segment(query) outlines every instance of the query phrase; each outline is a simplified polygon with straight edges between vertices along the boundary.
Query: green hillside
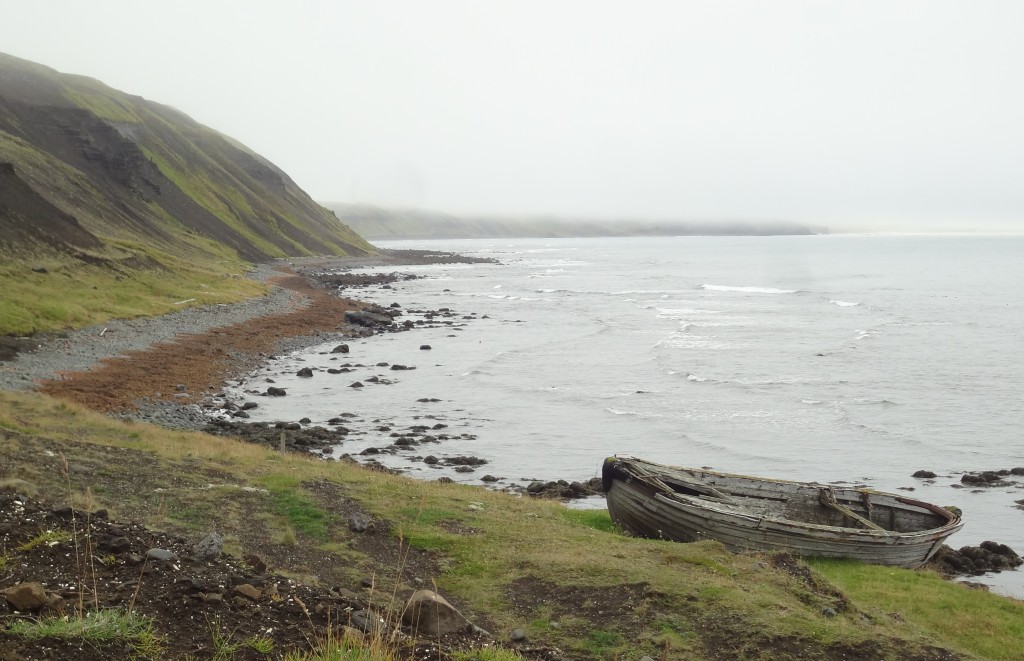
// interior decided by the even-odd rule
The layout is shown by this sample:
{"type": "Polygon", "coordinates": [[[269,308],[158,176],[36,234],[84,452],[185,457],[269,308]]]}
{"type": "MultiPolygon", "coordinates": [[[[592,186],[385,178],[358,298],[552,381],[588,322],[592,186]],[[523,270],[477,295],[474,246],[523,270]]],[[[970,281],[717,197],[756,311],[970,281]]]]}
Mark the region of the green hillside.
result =
{"type": "Polygon", "coordinates": [[[254,294],[253,285],[226,278],[243,272],[248,264],[278,257],[318,254],[364,254],[374,251],[369,244],[311,198],[279,168],[241,144],[196,122],[178,110],[109,88],[95,79],[58,73],[49,68],[0,53],[0,284],[6,292],[0,303],[0,333],[27,333],[98,321],[105,317],[155,313],[169,309],[174,300],[196,298],[197,304],[254,294]]]}

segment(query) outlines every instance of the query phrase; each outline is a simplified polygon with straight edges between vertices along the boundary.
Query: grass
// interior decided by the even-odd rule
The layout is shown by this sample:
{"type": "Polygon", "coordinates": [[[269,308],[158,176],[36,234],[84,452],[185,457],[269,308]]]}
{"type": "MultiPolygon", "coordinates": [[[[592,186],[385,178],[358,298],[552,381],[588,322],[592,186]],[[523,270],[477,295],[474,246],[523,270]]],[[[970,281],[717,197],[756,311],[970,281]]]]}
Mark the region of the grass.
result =
{"type": "Polygon", "coordinates": [[[110,646],[121,644],[128,646],[136,654],[145,658],[158,658],[161,648],[159,637],[154,633],[153,624],[150,619],[119,608],[88,611],[80,618],[50,617],[33,620],[16,620],[5,630],[5,634],[29,640],[37,640],[45,638],[55,638],[65,640],[79,640],[95,646],[110,646]]]}
{"type": "Polygon", "coordinates": [[[71,535],[62,531],[45,531],[14,549],[19,552],[26,552],[43,545],[55,545],[71,539],[71,535]]]}
{"type": "Polygon", "coordinates": [[[303,493],[300,479],[279,475],[272,475],[261,480],[261,485],[268,490],[275,512],[287,520],[288,528],[301,533],[318,541],[327,541],[328,522],[331,518],[330,514],[321,508],[314,500],[303,493]]]}
{"type": "Polygon", "coordinates": [[[996,597],[984,591],[966,589],[962,586],[943,579],[935,573],[869,565],[850,561],[815,559],[810,563],[814,568],[864,608],[871,617],[882,620],[891,618],[893,612],[929,631],[944,644],[967,651],[987,659],[1019,659],[1024,641],[1024,602],[996,597]]]}
{"type": "MultiPolygon", "coordinates": [[[[345,581],[360,559],[347,526],[332,525],[334,515],[309,485],[331,482],[414,549],[428,550],[442,569],[430,577],[469,614],[484,614],[496,633],[526,626],[539,643],[558,645],[574,658],[608,657],[707,658],[718,641],[728,641],[740,655],[761,656],[778,640],[790,647],[820,651],[820,656],[853,654],[869,641],[890,657],[912,656],[928,646],[940,645],[983,658],[1009,659],[1024,639],[1024,604],[980,591],[972,591],[926,573],[815,560],[813,570],[844,592],[851,604],[834,619],[822,615],[823,608],[837,606],[834,594],[813,591],[800,577],[773,569],[763,556],[731,554],[714,541],[689,544],[627,538],[617,532],[604,511],[571,511],[557,503],[519,498],[474,487],[413,480],[198,433],[175,432],[115,420],[37,394],[0,392],[0,438],[11,429],[9,444],[47,441],[60,444],[72,461],[95,445],[125,448],[140,466],[144,457],[154,475],[182,475],[213,465],[224,481],[266,489],[245,497],[260,510],[249,519],[250,529],[267,520],[285,523],[297,538],[317,539],[316,552],[336,557],[336,575],[320,579],[345,581]],[[448,531],[454,521],[463,532],[448,531]]],[[[292,655],[291,659],[387,659],[387,649],[371,649],[341,640],[324,640],[311,655],[292,655]]],[[[160,521],[157,500],[169,496],[148,491],[138,493],[132,516],[160,521]]],[[[31,478],[43,495],[64,487],[41,469],[31,478]]],[[[229,506],[210,509],[211,526],[221,525],[217,517],[239,516],[229,506]]],[[[189,497],[221,502],[223,490],[197,490],[189,497]]],[[[377,567],[376,577],[395,573],[394,567],[377,567]]],[[[174,509],[178,502],[162,501],[162,507],[174,509]]],[[[0,466],[7,461],[0,442],[0,466]]]]}
{"type": "Polygon", "coordinates": [[[47,268],[47,273],[27,273],[24,263],[11,262],[0,266],[0,287],[4,293],[0,303],[0,334],[21,336],[39,332],[50,332],[102,323],[113,318],[131,318],[162,314],[190,306],[234,302],[263,294],[267,289],[260,283],[233,275],[245,271],[244,263],[236,261],[219,268],[180,267],[171,272],[137,269],[116,283],[109,270],[54,257],[37,264],[47,268]],[[188,299],[196,299],[186,304],[177,304],[188,299]]]}

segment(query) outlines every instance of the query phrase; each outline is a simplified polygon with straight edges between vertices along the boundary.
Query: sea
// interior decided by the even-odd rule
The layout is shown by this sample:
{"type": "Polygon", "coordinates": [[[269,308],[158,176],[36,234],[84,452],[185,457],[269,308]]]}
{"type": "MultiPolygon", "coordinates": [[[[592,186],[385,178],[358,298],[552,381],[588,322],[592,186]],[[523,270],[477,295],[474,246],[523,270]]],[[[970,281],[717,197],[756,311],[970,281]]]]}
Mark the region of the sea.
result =
{"type": "MultiPolygon", "coordinates": [[[[239,398],[269,378],[288,390],[288,397],[261,397],[252,419],[294,421],[307,416],[316,425],[347,412],[353,433],[336,451],[364,459],[367,448],[386,449],[372,458],[419,478],[479,483],[486,474],[494,488],[521,488],[535,480],[582,481],[598,475],[605,456],[627,454],[666,463],[788,479],[870,487],[961,509],[967,525],[948,542],[956,547],[993,539],[1024,554],[1024,477],[1010,476],[1003,485],[978,489],[962,486],[963,473],[1024,467],[1024,235],[814,235],[810,236],[505,239],[381,242],[379,247],[449,251],[497,259],[497,263],[368,268],[365,272],[397,271],[423,277],[349,292],[353,297],[399,308],[410,315],[447,307],[447,323],[349,341],[351,373],[302,379],[294,374],[303,365],[321,370],[341,364],[330,343],[278,358],[235,386],[239,398]],[[427,425],[438,441],[396,450],[393,435],[415,425],[427,425]],[[472,456],[488,462],[467,473],[443,467],[445,458],[472,456]],[[919,469],[937,473],[932,480],[911,477],[919,469]],[[406,365],[415,370],[395,371],[377,363],[406,365]],[[358,377],[366,387],[347,387],[358,377]]],[[[1024,599],[1024,572],[1014,571],[973,578],[1004,594],[1024,599]]],[[[575,503],[583,508],[604,506],[598,497],[575,503]]]]}

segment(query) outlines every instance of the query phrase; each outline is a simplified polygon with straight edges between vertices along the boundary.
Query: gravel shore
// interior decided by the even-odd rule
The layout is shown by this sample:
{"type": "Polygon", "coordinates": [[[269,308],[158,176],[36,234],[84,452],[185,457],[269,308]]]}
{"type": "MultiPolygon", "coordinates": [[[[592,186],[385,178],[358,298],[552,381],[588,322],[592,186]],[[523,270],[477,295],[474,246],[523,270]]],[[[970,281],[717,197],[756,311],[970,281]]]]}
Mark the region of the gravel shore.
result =
{"type": "MultiPolygon", "coordinates": [[[[111,320],[104,324],[83,328],[68,332],[65,337],[55,337],[42,340],[34,351],[22,351],[11,361],[0,363],[0,389],[23,390],[34,388],[39,380],[51,378],[62,372],[86,371],[103,359],[121,356],[128,352],[144,350],[155,344],[173,340],[181,335],[202,333],[216,327],[232,325],[270,314],[295,310],[306,304],[307,299],[281,287],[272,286],[268,295],[250,299],[237,303],[186,308],[180,311],[157,317],[111,320]]],[[[251,270],[248,277],[265,282],[282,273],[274,269],[274,264],[260,264],[251,270]]]]}

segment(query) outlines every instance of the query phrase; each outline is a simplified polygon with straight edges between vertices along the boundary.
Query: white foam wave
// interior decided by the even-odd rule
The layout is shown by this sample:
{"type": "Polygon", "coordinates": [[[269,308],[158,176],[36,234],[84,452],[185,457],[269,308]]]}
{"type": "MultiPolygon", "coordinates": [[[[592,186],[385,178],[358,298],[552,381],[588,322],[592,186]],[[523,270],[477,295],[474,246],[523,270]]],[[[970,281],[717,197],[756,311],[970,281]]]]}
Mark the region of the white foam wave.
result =
{"type": "Polygon", "coordinates": [[[701,383],[705,382],[709,379],[691,373],[687,375],[687,380],[692,382],[701,383]]]}
{"type": "Polygon", "coordinates": [[[857,302],[850,302],[835,300],[830,300],[829,302],[838,306],[843,307],[847,307],[858,306],[861,304],[857,302]]]}
{"type": "Polygon", "coordinates": [[[711,291],[725,291],[751,293],[780,294],[786,294],[797,293],[797,290],[790,290],[764,287],[744,286],[726,286],[720,285],[702,284],[700,288],[711,291]]]}
{"type": "Polygon", "coordinates": [[[698,315],[719,314],[723,311],[717,310],[709,310],[693,308],[658,308],[659,313],[666,315],[698,315]]]}

